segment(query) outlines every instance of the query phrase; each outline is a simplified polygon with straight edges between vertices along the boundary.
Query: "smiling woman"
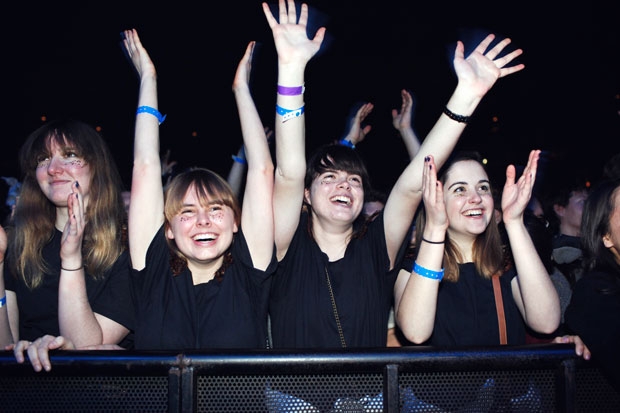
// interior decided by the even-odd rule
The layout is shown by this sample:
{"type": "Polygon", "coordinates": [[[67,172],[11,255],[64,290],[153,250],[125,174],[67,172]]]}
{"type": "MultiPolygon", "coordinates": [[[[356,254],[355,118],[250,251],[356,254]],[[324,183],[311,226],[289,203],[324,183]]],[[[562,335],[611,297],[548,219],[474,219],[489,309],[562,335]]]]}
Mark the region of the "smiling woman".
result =
{"type": "Polygon", "coordinates": [[[136,349],[151,349],[264,348],[268,346],[267,300],[272,273],[275,269],[272,198],[273,180],[273,165],[264,129],[253,102],[248,82],[255,43],[250,41],[238,66],[233,83],[233,90],[238,108],[247,159],[247,177],[242,208],[229,184],[215,172],[204,168],[192,168],[178,174],[163,189],[159,148],[159,128],[163,118],[159,116],[156,69],[136,30],[124,30],[124,47],[140,77],[138,105],[150,107],[148,111],[139,110],[136,114],[132,184],[129,208],[129,241],[133,271],[131,283],[137,319],[135,337],[136,349]]]}

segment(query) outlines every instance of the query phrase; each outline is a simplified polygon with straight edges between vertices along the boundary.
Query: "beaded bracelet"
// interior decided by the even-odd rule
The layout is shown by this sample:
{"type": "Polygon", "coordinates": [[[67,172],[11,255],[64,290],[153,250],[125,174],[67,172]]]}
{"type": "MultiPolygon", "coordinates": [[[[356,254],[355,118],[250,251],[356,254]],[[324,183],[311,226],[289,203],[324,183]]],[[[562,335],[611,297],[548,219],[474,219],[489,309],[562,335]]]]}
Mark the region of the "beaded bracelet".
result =
{"type": "Polygon", "coordinates": [[[6,304],[6,295],[1,298],[0,299],[0,308],[4,307],[6,304]]]}
{"type": "Polygon", "coordinates": [[[448,109],[446,106],[443,111],[444,115],[445,114],[451,119],[461,123],[468,123],[472,117],[456,114],[448,109]]]}
{"type": "Polygon", "coordinates": [[[146,113],[150,114],[154,116],[158,119],[160,126],[164,121],[167,115],[162,115],[158,110],[152,107],[148,106],[141,106],[137,108],[136,114],[145,113],[146,113]]]}
{"type": "Polygon", "coordinates": [[[344,146],[346,146],[350,148],[355,149],[355,145],[350,141],[346,139],[341,139],[338,143],[344,146]]]}
{"type": "Polygon", "coordinates": [[[301,116],[304,112],[305,105],[300,107],[301,108],[294,109],[290,109],[282,108],[281,106],[277,105],[276,106],[276,110],[277,114],[283,117],[282,123],[283,123],[293,118],[301,116]]]}
{"type": "Polygon", "coordinates": [[[444,275],[444,271],[443,267],[440,271],[434,271],[426,268],[419,265],[414,260],[414,264],[413,271],[423,277],[441,281],[444,275]]]}

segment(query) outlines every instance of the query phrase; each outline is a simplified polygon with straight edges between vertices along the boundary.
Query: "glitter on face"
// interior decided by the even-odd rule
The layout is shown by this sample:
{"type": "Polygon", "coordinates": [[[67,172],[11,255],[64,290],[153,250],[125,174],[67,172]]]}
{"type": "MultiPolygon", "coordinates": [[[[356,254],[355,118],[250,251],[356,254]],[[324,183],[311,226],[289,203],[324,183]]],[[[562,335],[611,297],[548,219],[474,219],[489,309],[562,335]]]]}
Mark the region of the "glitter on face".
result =
{"type": "Polygon", "coordinates": [[[71,153],[66,155],[47,157],[38,161],[37,165],[37,169],[47,168],[51,165],[53,160],[57,159],[62,167],[82,168],[86,165],[86,161],[82,158],[71,153]]]}

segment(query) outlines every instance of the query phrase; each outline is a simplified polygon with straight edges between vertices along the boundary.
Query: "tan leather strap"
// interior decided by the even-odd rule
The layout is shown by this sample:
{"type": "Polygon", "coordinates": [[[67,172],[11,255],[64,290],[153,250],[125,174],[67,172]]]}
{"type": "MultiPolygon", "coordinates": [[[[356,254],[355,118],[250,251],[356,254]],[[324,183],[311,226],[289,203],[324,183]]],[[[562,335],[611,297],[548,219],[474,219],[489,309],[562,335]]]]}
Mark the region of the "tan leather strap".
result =
{"type": "Polygon", "coordinates": [[[497,273],[492,276],[492,281],[493,285],[498,321],[499,328],[500,344],[504,345],[507,344],[507,337],[505,316],[499,276],[497,273]]]}

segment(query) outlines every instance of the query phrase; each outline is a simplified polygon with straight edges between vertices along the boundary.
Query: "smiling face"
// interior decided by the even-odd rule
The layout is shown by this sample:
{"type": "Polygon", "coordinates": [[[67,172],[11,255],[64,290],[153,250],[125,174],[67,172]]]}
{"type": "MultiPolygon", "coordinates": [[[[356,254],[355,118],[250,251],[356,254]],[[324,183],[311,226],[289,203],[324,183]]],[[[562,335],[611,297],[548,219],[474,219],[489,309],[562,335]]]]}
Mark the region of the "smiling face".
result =
{"type": "Polygon", "coordinates": [[[444,183],[444,199],[449,220],[448,232],[452,238],[461,237],[474,238],[485,231],[490,221],[493,217],[494,205],[489,179],[485,169],[475,160],[465,160],[454,163],[447,172],[444,183]]]}
{"type": "Polygon", "coordinates": [[[72,186],[77,180],[84,198],[84,205],[87,205],[90,192],[91,174],[91,170],[90,166],[80,154],[66,140],[64,145],[61,145],[54,140],[50,140],[48,146],[48,153],[38,156],[36,171],[36,179],[41,190],[50,201],[57,207],[66,207],[69,194],[72,192],[72,186]]]}
{"type": "Polygon", "coordinates": [[[360,214],[364,204],[364,191],[362,179],[359,175],[342,171],[325,171],[314,179],[309,189],[306,189],[305,194],[306,202],[311,206],[313,211],[319,218],[323,218],[334,221],[343,222],[351,225],[360,214]]]}
{"type": "Polygon", "coordinates": [[[190,261],[202,263],[209,263],[222,257],[232,243],[234,233],[238,230],[233,209],[221,202],[201,200],[193,184],[186,192],[179,210],[171,219],[165,233],[169,239],[173,239],[178,249],[190,261]]]}

